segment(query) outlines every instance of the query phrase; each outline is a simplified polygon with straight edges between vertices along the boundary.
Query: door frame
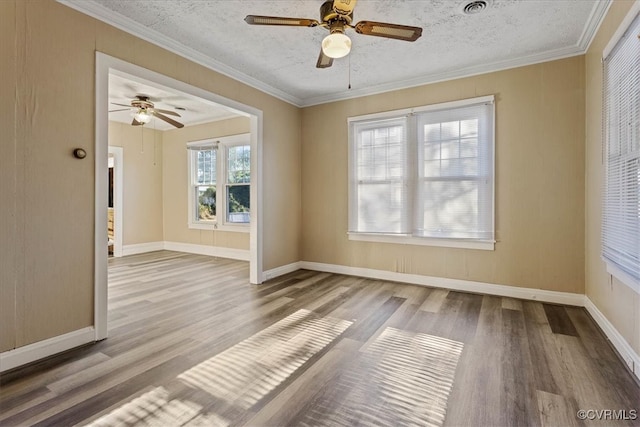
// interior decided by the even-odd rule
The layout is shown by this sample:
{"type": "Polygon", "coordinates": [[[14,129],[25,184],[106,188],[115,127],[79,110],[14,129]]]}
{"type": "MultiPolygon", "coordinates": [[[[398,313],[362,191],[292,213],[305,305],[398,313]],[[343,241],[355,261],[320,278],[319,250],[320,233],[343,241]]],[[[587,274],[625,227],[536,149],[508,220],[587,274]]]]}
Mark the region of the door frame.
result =
{"type": "Polygon", "coordinates": [[[108,123],[109,75],[114,74],[129,78],[138,78],[183,94],[198,97],[211,102],[222,105],[250,118],[251,172],[251,181],[250,198],[252,208],[250,214],[250,283],[259,285],[263,280],[263,215],[262,162],[263,112],[259,109],[221,96],[208,91],[100,52],[96,51],[95,160],[95,172],[94,281],[94,316],[95,340],[107,339],[108,331],[107,323],[108,305],[108,280],[107,273],[108,263],[107,230],[108,180],[108,123]]]}

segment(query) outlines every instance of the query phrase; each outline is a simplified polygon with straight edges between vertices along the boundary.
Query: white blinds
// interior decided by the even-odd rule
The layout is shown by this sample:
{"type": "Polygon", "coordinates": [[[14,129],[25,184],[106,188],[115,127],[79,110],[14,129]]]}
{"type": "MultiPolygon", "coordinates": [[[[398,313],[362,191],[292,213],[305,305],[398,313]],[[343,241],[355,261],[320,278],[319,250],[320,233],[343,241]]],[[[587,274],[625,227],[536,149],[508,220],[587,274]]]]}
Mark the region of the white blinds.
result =
{"type": "Polygon", "coordinates": [[[377,233],[420,237],[493,241],[494,235],[493,171],[494,147],[493,133],[494,125],[492,96],[414,109],[412,112],[397,112],[383,113],[372,118],[350,119],[350,138],[351,157],[350,166],[350,213],[349,232],[354,233],[377,233]]]}
{"type": "Polygon", "coordinates": [[[423,236],[488,240],[493,240],[493,104],[483,103],[475,105],[446,110],[422,113],[418,115],[418,199],[416,223],[416,233],[423,236]]]}
{"type": "Polygon", "coordinates": [[[633,22],[627,31],[604,61],[604,118],[606,179],[604,196],[602,237],[603,243],[603,257],[640,283],[640,38],[640,14],[633,22]]]}
{"type": "Polygon", "coordinates": [[[408,233],[409,215],[408,205],[407,142],[407,121],[405,117],[360,122],[353,125],[355,172],[352,176],[352,185],[355,190],[353,194],[357,213],[351,216],[351,230],[360,232],[401,234],[408,233]]]}

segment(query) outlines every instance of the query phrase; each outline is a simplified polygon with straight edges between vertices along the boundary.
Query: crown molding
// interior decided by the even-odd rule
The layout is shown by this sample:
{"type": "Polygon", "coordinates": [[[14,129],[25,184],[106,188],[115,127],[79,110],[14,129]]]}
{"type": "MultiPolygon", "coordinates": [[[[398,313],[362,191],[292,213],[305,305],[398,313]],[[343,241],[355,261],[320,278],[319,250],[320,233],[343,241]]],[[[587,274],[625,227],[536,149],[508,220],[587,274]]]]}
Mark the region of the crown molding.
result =
{"type": "Polygon", "coordinates": [[[577,45],[585,54],[588,50],[590,45],[594,38],[612,3],[612,0],[599,0],[595,5],[590,15],[579,40],[577,45]]]}
{"type": "Polygon", "coordinates": [[[369,87],[302,99],[265,83],[238,70],[209,57],[183,44],[177,42],[122,15],[113,13],[110,9],[92,1],[80,0],[56,0],[60,3],[172,52],[212,70],[298,107],[306,107],[406,89],[434,83],[505,70],[585,54],[591,43],[613,0],[601,0],[596,2],[580,37],[576,45],[513,59],[463,68],[448,72],[427,75],[416,78],[386,83],[369,87]]]}
{"type": "Polygon", "coordinates": [[[360,89],[353,89],[345,93],[331,94],[305,99],[302,106],[306,107],[333,102],[378,94],[393,91],[412,88],[429,84],[458,79],[536,64],[580,55],[586,53],[577,46],[573,46],[518,58],[517,59],[501,61],[458,69],[453,71],[423,76],[416,78],[393,82],[360,89]]]}
{"type": "Polygon", "coordinates": [[[105,7],[92,1],[80,0],[56,0],[60,3],[73,9],[160,47],[205,67],[277,98],[298,107],[302,106],[302,100],[218,61],[205,55],[154,30],[146,27],[129,18],[116,13],[105,7]]]}

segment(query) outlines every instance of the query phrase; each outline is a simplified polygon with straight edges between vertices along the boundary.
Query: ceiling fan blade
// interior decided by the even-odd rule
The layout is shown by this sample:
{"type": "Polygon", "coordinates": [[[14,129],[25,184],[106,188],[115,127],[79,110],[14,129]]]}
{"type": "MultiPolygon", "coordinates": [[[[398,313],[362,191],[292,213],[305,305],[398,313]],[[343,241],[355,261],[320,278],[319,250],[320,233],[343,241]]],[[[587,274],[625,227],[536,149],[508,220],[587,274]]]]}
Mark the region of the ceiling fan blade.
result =
{"type": "Polygon", "coordinates": [[[108,111],[109,113],[113,112],[117,112],[130,110],[132,108],[126,108],[122,109],[110,110],[108,111]]]}
{"type": "Polygon", "coordinates": [[[317,62],[316,67],[319,68],[326,68],[331,67],[334,59],[325,55],[322,49],[320,49],[320,53],[317,62]]]}
{"type": "Polygon", "coordinates": [[[153,110],[151,113],[156,117],[178,128],[180,128],[184,127],[184,125],[158,112],[156,111],[158,110],[153,110]]]}
{"type": "Polygon", "coordinates": [[[422,35],[422,28],[418,27],[399,25],[379,22],[367,21],[362,21],[357,23],[354,27],[357,33],[375,36],[395,39],[409,41],[415,41],[422,35]]]}
{"type": "Polygon", "coordinates": [[[140,126],[144,125],[144,123],[137,121],[134,117],[131,124],[133,126],[140,126]]]}
{"type": "Polygon", "coordinates": [[[131,107],[131,104],[124,104],[116,103],[112,102],[111,104],[121,106],[127,107],[131,107]]]}
{"type": "Polygon", "coordinates": [[[343,15],[348,15],[352,14],[357,0],[334,0],[333,5],[333,10],[337,13],[343,15]]]}
{"type": "Polygon", "coordinates": [[[252,25],[269,25],[292,26],[314,27],[320,24],[317,20],[312,19],[300,18],[278,17],[266,16],[250,15],[245,16],[245,22],[252,25]]]}
{"type": "Polygon", "coordinates": [[[174,116],[181,117],[180,114],[177,113],[173,111],[161,109],[155,108],[154,107],[154,111],[162,113],[166,115],[170,115],[174,116]]]}

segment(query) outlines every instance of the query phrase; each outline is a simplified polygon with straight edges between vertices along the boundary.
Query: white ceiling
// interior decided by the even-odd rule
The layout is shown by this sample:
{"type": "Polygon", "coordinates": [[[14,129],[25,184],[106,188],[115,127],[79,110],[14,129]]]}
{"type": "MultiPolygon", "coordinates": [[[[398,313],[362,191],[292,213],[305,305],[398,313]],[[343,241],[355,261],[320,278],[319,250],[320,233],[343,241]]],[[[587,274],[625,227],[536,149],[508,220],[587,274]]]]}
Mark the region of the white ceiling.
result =
{"type": "MultiPolygon", "coordinates": [[[[187,126],[227,119],[239,115],[224,107],[208,101],[172,90],[136,77],[126,77],[114,74],[109,74],[109,120],[126,123],[131,123],[136,109],[115,105],[120,104],[130,105],[132,99],[139,95],[149,97],[155,108],[172,111],[180,115],[180,117],[170,116],[169,117],[187,126]]],[[[176,128],[174,126],[154,117],[151,122],[145,126],[163,131],[176,128]]]]}
{"type": "Polygon", "coordinates": [[[282,16],[319,19],[320,0],[58,0],[63,3],[133,34],[299,106],[310,105],[539,62],[584,53],[609,5],[609,0],[485,0],[490,6],[480,14],[465,15],[461,8],[471,0],[359,0],[355,8],[354,21],[369,20],[423,27],[423,36],[414,43],[357,34],[353,31],[348,32],[353,44],[349,57],[335,60],[332,68],[315,69],[321,41],[328,31],[323,28],[258,26],[247,25],[243,18],[248,14],[282,16]],[[352,89],[348,90],[349,73],[352,89]]]}

